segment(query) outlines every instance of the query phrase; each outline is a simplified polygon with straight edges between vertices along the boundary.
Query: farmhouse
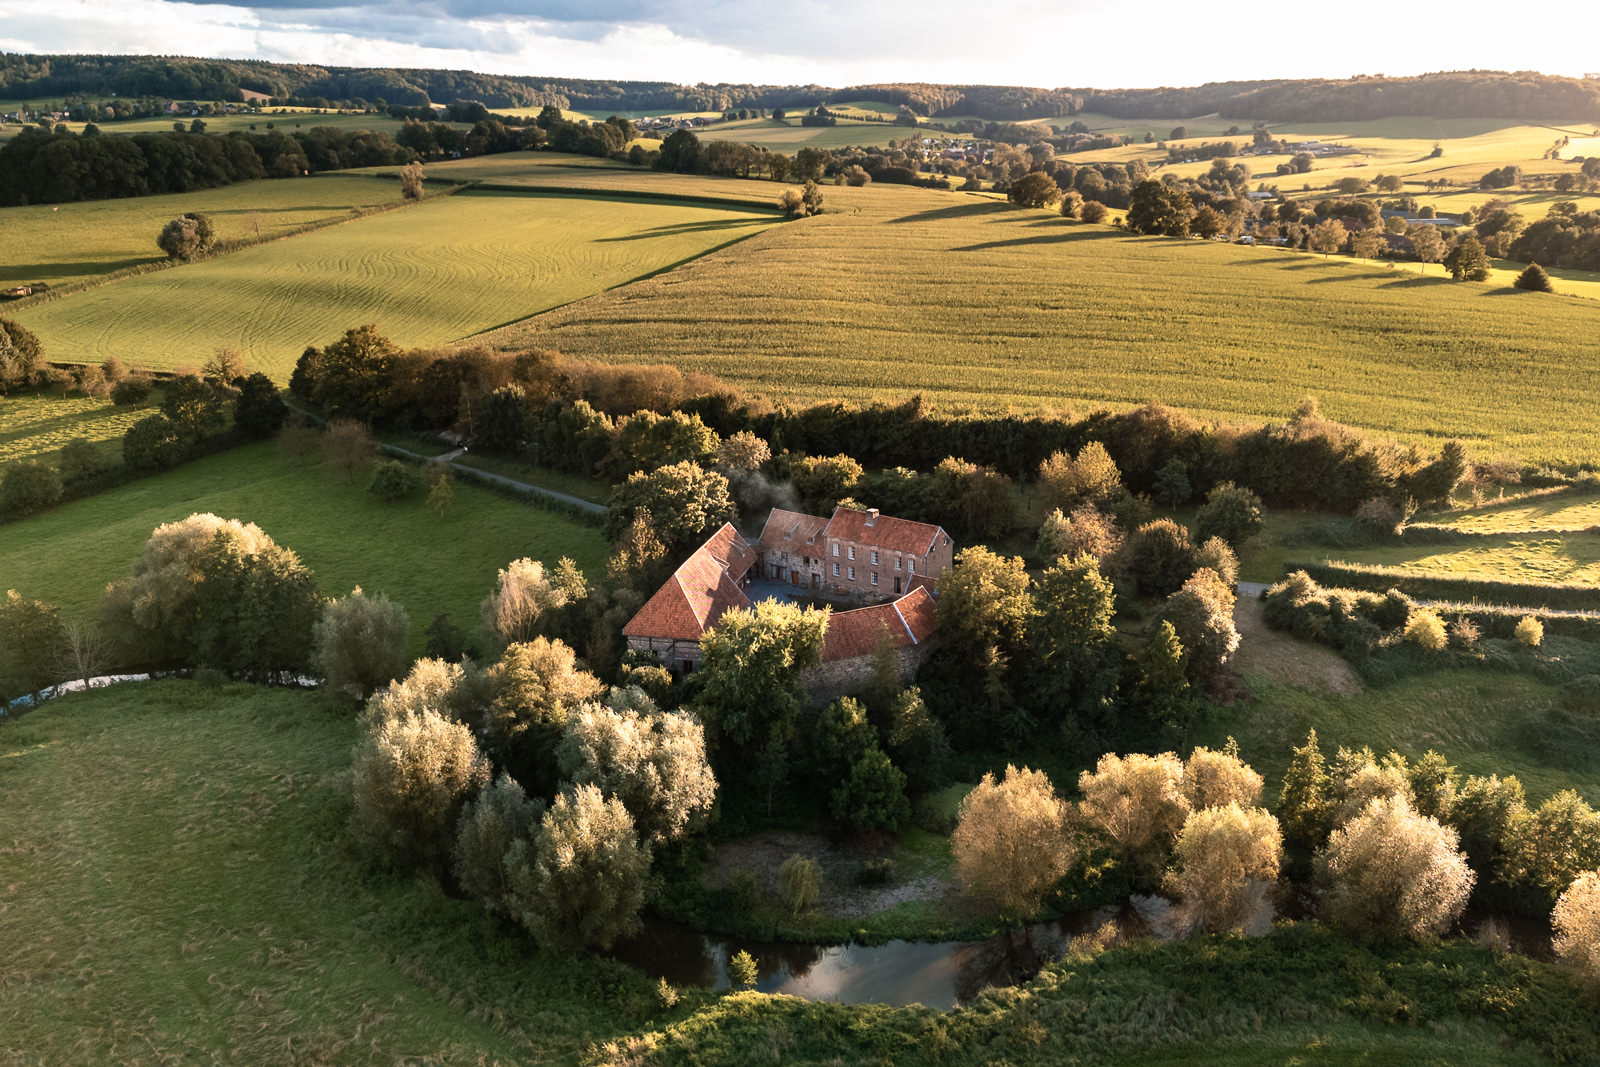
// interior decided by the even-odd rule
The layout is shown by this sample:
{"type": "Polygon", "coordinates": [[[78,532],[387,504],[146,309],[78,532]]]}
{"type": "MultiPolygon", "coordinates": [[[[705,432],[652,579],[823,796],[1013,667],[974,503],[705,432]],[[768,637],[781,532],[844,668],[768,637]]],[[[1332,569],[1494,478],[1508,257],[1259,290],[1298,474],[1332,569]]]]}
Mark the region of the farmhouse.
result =
{"type": "Polygon", "coordinates": [[[941,527],[881,515],[876,509],[837,508],[829,519],[774,508],[755,542],[748,542],[726,523],[691,555],[622,629],[629,649],[653,653],[674,672],[689,673],[700,663],[700,640],[729,610],[751,606],[751,581],[758,577],[801,591],[875,602],[830,614],[821,665],[808,673],[804,682],[817,701],[860,690],[870,680],[875,652],[885,640],[894,648],[901,676],[910,679],[932,650],[936,636],[933,586],[953,561],[953,541],[941,527]]]}

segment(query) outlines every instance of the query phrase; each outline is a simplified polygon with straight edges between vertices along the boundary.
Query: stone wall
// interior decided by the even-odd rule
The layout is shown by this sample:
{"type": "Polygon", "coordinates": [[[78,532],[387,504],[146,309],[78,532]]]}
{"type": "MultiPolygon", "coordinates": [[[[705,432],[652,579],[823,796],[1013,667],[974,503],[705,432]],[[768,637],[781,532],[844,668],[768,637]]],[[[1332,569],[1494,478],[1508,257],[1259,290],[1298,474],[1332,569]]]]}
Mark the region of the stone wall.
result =
{"type": "MultiPolygon", "coordinates": [[[[874,666],[874,655],[867,655],[824,663],[803,673],[801,680],[808,694],[807,706],[819,707],[842,697],[859,695],[871,682],[874,666]]],[[[934,649],[936,641],[930,639],[919,644],[898,649],[896,659],[902,681],[909,684],[934,649]]]]}
{"type": "Polygon", "coordinates": [[[690,670],[698,666],[701,658],[701,650],[698,641],[689,641],[638,636],[631,636],[626,639],[629,650],[648,652],[657,656],[665,666],[675,673],[686,673],[683,668],[684,663],[690,664],[690,670]]]}

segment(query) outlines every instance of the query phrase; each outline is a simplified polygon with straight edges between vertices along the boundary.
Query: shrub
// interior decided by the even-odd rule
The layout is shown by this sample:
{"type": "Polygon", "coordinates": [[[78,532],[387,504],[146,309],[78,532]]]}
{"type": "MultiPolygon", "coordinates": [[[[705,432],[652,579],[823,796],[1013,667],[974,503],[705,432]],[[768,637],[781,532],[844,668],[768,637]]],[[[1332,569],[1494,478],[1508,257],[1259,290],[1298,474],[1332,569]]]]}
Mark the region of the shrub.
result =
{"type": "Polygon", "coordinates": [[[152,473],[173,467],[183,458],[185,447],[177,428],[165,415],[153,414],[140,420],[127,430],[123,439],[123,461],[130,469],[142,473],[152,473]]]}
{"type": "Polygon", "coordinates": [[[43,350],[37,337],[29,330],[11,319],[0,317],[0,392],[11,386],[26,385],[43,362],[43,350]]]}
{"type": "Polygon", "coordinates": [[[850,771],[849,777],[834,790],[830,799],[830,811],[835,818],[857,830],[883,830],[891,833],[910,820],[910,806],[905,793],[906,777],[881,750],[875,746],[859,758],[850,771]]]}
{"type": "Polygon", "coordinates": [[[815,860],[798,855],[792,855],[781,864],[779,872],[779,884],[780,898],[793,915],[797,917],[815,906],[820,894],[821,880],[820,866],[815,860]]]}
{"type": "Polygon", "coordinates": [[[158,247],[172,259],[185,262],[208,255],[215,246],[215,231],[207,215],[190,212],[169,221],[160,232],[157,239],[158,247]]]}
{"type": "Polygon", "coordinates": [[[398,460],[382,459],[374,464],[368,488],[371,493],[386,502],[394,502],[421,490],[421,474],[411,465],[398,460]]]}
{"type": "Polygon", "coordinates": [[[523,558],[512,562],[498,572],[495,590],[481,604],[480,610],[484,629],[500,644],[505,645],[532,640],[546,629],[554,613],[587,595],[587,586],[581,573],[570,559],[562,558],[553,572],[547,573],[543,562],[523,558]]]}
{"type": "Polygon", "coordinates": [[[1024,917],[1035,913],[1044,897],[1066,874],[1072,860],[1066,834],[1066,807],[1043,772],[1007,766],[1004,779],[998,784],[990,773],[962,800],[951,842],[959,880],[966,892],[993,899],[1007,916],[1024,917]]]}
{"type": "Polygon", "coordinates": [[[58,502],[62,494],[61,478],[56,469],[31,458],[11,464],[0,478],[0,518],[18,518],[47,508],[58,502]]]}
{"type": "Polygon", "coordinates": [[[244,379],[234,406],[234,424],[240,430],[255,437],[266,437],[277,433],[288,418],[289,409],[283,400],[276,385],[264,374],[257,372],[244,379]]]}
{"type": "Polygon", "coordinates": [[[402,868],[441,871],[450,852],[461,807],[489,780],[489,768],[466,725],[450,721],[429,707],[419,713],[371,718],[366,738],[357,745],[352,770],[354,805],[351,828],[358,842],[371,854],[402,868]]]}
{"type": "Polygon", "coordinates": [[[1462,648],[1469,649],[1475,647],[1481,635],[1480,627],[1471,619],[1463,616],[1453,618],[1448,624],[1447,629],[1450,643],[1462,648]]]}
{"type": "Polygon", "coordinates": [[[1109,559],[1122,544],[1122,535],[1113,518],[1090,505],[1082,505],[1067,516],[1058,507],[1047,516],[1039,531],[1037,549],[1040,555],[1052,560],[1064,557],[1074,557],[1086,553],[1100,559],[1109,559]]]}
{"type": "Polygon", "coordinates": [[[1175,845],[1175,867],[1168,881],[1190,908],[1199,928],[1220,932],[1242,930],[1277,878],[1282,856],[1282,836],[1277,820],[1261,808],[1247,808],[1231,803],[1194,812],[1187,817],[1175,845]]]}
{"type": "Polygon", "coordinates": [[[1196,811],[1233,804],[1247,810],[1259,806],[1264,779],[1236,755],[1230,747],[1226,750],[1218,751],[1201,747],[1194,749],[1183,769],[1182,790],[1192,809],[1196,811]]]}
{"type": "Polygon", "coordinates": [[[461,812],[452,855],[452,870],[463,892],[491,912],[505,912],[511,887],[504,859],[514,843],[531,839],[544,810],[542,802],[528,798],[519,783],[503,772],[475,798],[467,802],[461,812]]]}
{"type": "Polygon", "coordinates": [[[1236,548],[1260,530],[1264,524],[1261,498],[1254,492],[1228,482],[1217,486],[1208,494],[1206,503],[1199,510],[1195,519],[1195,538],[1202,540],[1216,535],[1236,548]]]}
{"type": "Polygon", "coordinates": [[[1513,632],[1516,640],[1523,645],[1529,647],[1538,647],[1542,642],[1544,635],[1544,627],[1540,619],[1527,615],[1518,622],[1513,632]]]}
{"type": "Polygon", "coordinates": [[[1458,848],[1458,834],[1435,820],[1415,813],[1403,795],[1373,800],[1362,814],[1331,834],[1326,853],[1321,857],[1319,874],[1325,889],[1321,910],[1325,920],[1365,937],[1429,940],[1443,933],[1465,908],[1475,877],[1458,848]]]}
{"type": "Polygon", "coordinates": [[[362,700],[376,688],[400,677],[405,668],[409,621],[405,608],[382,594],[369,597],[357,586],[350,595],[327,603],[313,631],[313,664],[334,692],[354,687],[362,700]]]}
{"type": "Polygon", "coordinates": [[[1101,202],[1094,200],[1085,200],[1080,210],[1080,217],[1085,223],[1102,224],[1109,214],[1107,207],[1101,202]]]}
{"type": "Polygon", "coordinates": [[[1578,876],[1559,898],[1552,913],[1551,922],[1554,930],[1553,947],[1558,957],[1569,966],[1587,983],[1600,982],[1600,871],[1586,871],[1578,876]]]}
{"type": "Polygon", "coordinates": [[[1448,636],[1445,624],[1436,611],[1425,608],[1415,608],[1405,624],[1404,634],[1405,638],[1432,653],[1442,652],[1448,645],[1448,636]]]}
{"type": "Polygon", "coordinates": [[[633,822],[621,800],[606,797],[593,785],[583,785],[560,794],[542,820],[532,842],[514,841],[504,860],[510,885],[507,908],[546,950],[575,950],[593,946],[608,949],[617,937],[634,929],[643,900],[650,862],[649,850],[638,843],[633,822]]]}
{"type": "Polygon", "coordinates": [[[897,867],[894,858],[887,856],[863,861],[857,875],[857,880],[860,884],[868,886],[879,886],[891,883],[897,875],[897,867]]]}
{"type": "Polygon", "coordinates": [[[1124,758],[1111,753],[1101,757],[1093,772],[1083,771],[1078,782],[1082,798],[1078,807],[1086,820],[1106,835],[1126,872],[1140,885],[1155,886],[1166,864],[1177,836],[1192,808],[1183,790],[1183,765],[1172,752],[1153,756],[1133,753],[1124,758]]]}
{"type": "Polygon", "coordinates": [[[71,439],[61,450],[59,460],[60,473],[63,480],[68,482],[88,478],[104,472],[115,465],[97,446],[84,437],[71,439]]]}
{"type": "Polygon", "coordinates": [[[132,376],[117,382],[112,388],[110,395],[112,402],[119,406],[137,406],[148,400],[153,388],[150,378],[139,376],[132,376]]]}
{"type": "Polygon", "coordinates": [[[1199,546],[1195,553],[1194,560],[1196,570],[1209,569],[1215,573],[1223,585],[1230,590],[1236,589],[1238,579],[1239,563],[1237,555],[1227,542],[1220,537],[1212,536],[1199,546]]]}
{"type": "Polygon", "coordinates": [[[1118,557],[1122,570],[1130,575],[1140,593],[1146,595],[1168,595],[1177,590],[1193,572],[1195,549],[1187,529],[1170,519],[1160,519],[1142,525],[1126,540],[1118,557]]]}
{"type": "Polygon", "coordinates": [[[759,980],[759,967],[757,959],[746,950],[741,949],[727,960],[727,970],[730,984],[739,988],[753,988],[759,980]]]}
{"type": "Polygon", "coordinates": [[[1520,273],[1513,283],[1516,288],[1527,291],[1550,293],[1555,291],[1552,282],[1547,273],[1539,264],[1533,263],[1520,273]]]}

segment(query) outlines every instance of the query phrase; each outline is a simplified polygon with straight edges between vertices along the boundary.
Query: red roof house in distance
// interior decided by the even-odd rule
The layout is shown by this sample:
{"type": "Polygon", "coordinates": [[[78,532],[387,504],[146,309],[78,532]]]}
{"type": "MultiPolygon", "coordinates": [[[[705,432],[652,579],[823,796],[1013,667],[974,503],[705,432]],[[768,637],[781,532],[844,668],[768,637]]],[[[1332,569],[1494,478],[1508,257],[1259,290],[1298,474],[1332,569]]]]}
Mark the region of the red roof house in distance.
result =
{"type": "Polygon", "coordinates": [[[778,509],[772,511],[757,543],[762,555],[763,577],[836,596],[868,600],[885,600],[902,596],[919,576],[934,581],[953,564],[953,540],[940,526],[881,515],[878,510],[837,507],[829,519],[778,509]]]}
{"type": "Polygon", "coordinates": [[[669,667],[684,673],[692,669],[700,660],[699,638],[730,609],[749,607],[751,602],[741,585],[747,582],[757,557],[730,524],[725,524],[703,545],[695,551],[622,629],[630,649],[653,652],[669,667]]]}

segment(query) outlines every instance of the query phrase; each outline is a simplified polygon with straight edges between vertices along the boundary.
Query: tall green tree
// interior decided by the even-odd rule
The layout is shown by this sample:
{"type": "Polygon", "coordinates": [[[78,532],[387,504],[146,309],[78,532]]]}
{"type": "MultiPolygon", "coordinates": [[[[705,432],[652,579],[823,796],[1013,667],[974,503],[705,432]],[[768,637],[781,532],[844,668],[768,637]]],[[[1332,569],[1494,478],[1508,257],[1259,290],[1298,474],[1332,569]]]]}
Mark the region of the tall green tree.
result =
{"type": "Polygon", "coordinates": [[[1112,584],[1100,571],[1097,559],[1085,554],[1058,561],[1044,572],[1034,590],[1035,611],[1028,623],[1028,646],[1034,660],[1030,673],[1039,706],[1075,712],[1097,722],[1108,714],[1115,700],[1119,663],[1115,648],[1115,596],[1112,584]]]}
{"type": "Polygon", "coordinates": [[[1488,257],[1483,246],[1476,237],[1468,234],[1444,257],[1443,264],[1450,273],[1453,280],[1485,281],[1489,278],[1490,265],[1488,257]]]}
{"type": "Polygon", "coordinates": [[[348,418],[370,423],[384,412],[384,397],[393,367],[401,352],[392,341],[378,333],[375,325],[367,324],[349,330],[339,339],[324,348],[318,361],[314,398],[329,418],[348,418]]]}

